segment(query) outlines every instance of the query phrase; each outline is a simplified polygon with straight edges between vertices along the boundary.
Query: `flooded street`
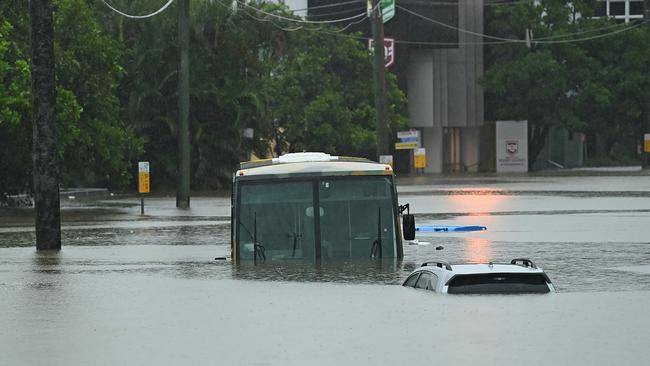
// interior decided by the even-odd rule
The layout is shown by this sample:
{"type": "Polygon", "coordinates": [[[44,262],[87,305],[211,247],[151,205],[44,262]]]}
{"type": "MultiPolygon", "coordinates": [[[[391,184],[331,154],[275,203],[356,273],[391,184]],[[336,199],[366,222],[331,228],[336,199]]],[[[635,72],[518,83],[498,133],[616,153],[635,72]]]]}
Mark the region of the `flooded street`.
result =
{"type": "Polygon", "coordinates": [[[417,244],[406,244],[404,261],[324,263],[316,269],[313,264],[277,263],[234,265],[214,258],[230,256],[230,197],[193,198],[191,211],[175,210],[173,198],[147,198],[146,215],[141,216],[138,198],[121,198],[92,202],[66,201],[63,213],[63,250],[59,253],[35,253],[32,213],[24,210],[0,211],[0,365],[137,365],[220,364],[247,365],[415,364],[425,361],[459,364],[577,364],[581,365],[644,364],[650,356],[650,316],[650,176],[626,176],[439,178],[417,178],[398,181],[399,202],[409,203],[417,225],[485,225],[488,231],[460,233],[417,232],[417,244]],[[452,262],[505,262],[516,257],[528,257],[546,271],[560,293],[546,296],[444,296],[399,287],[408,273],[424,261],[436,258],[452,262]]]}

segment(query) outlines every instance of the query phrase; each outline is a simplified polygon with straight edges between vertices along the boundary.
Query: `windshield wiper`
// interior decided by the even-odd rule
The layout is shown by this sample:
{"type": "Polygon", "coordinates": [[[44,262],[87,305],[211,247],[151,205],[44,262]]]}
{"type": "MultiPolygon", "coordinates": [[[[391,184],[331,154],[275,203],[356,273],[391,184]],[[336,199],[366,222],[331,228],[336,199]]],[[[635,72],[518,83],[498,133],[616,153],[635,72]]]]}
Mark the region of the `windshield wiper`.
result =
{"type": "Polygon", "coordinates": [[[253,236],[254,244],[254,260],[255,264],[257,261],[257,257],[259,256],[263,259],[264,263],[266,259],[265,252],[265,247],[258,243],[257,238],[257,225],[256,212],[254,212],[254,238],[253,236]]]}
{"type": "Polygon", "coordinates": [[[370,255],[371,258],[377,258],[381,259],[382,257],[382,251],[381,228],[381,209],[382,208],[378,207],[378,211],[377,232],[377,238],[372,244],[370,255]]]}
{"type": "Polygon", "coordinates": [[[241,220],[239,220],[239,223],[249,235],[253,238],[254,256],[254,261],[256,264],[258,256],[265,262],[266,258],[265,253],[265,247],[257,241],[257,227],[256,212],[254,212],[254,233],[251,234],[250,230],[247,228],[241,220]]]}

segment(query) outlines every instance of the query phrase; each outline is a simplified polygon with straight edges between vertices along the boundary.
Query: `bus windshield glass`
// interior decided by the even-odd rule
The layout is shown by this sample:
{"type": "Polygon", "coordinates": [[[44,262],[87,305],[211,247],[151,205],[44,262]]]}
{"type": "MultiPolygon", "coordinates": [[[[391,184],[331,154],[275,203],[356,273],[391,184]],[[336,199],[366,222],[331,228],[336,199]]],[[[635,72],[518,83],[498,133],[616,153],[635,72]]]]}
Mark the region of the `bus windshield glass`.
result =
{"type": "Polygon", "coordinates": [[[263,181],[251,181],[241,182],[238,191],[239,198],[237,214],[237,242],[239,259],[271,260],[276,259],[334,259],[395,257],[397,248],[394,188],[391,177],[381,176],[323,177],[300,180],[282,179],[263,181]]]}

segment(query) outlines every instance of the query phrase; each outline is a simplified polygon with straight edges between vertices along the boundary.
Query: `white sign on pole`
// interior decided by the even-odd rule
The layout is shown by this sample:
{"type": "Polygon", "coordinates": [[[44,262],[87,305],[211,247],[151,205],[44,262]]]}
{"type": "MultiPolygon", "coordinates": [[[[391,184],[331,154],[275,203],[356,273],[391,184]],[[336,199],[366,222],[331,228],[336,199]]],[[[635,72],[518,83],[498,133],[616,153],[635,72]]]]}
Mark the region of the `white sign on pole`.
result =
{"type": "Polygon", "coordinates": [[[393,156],[391,155],[380,155],[379,158],[379,163],[384,164],[390,165],[392,168],[393,164],[393,156]]]}
{"type": "Polygon", "coordinates": [[[150,171],[150,167],[149,162],[140,162],[138,163],[139,173],[149,173],[150,171]]]}
{"type": "Polygon", "coordinates": [[[528,172],[528,148],[527,121],[496,121],[496,172],[528,172]]]}

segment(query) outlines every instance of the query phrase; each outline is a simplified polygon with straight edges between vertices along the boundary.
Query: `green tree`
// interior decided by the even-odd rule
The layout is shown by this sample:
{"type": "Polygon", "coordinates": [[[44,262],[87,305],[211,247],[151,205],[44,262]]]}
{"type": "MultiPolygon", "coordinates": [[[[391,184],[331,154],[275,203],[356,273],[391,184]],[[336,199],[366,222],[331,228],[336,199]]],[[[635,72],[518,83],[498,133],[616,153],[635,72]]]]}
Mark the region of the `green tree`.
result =
{"type": "Polygon", "coordinates": [[[0,203],[6,194],[28,191],[31,184],[31,144],[32,138],[30,118],[31,111],[30,70],[29,63],[22,51],[11,38],[14,28],[8,20],[0,18],[0,172],[0,203]]]}
{"type": "MultiPolygon", "coordinates": [[[[223,187],[230,183],[232,171],[238,162],[249,157],[251,152],[259,156],[269,155],[273,143],[281,152],[314,149],[342,153],[374,155],[374,123],[370,56],[360,41],[303,31],[289,32],[279,29],[287,24],[266,18],[246,7],[235,10],[218,2],[192,2],[190,41],[190,117],[192,154],[192,184],[194,189],[223,187]],[[254,139],[243,138],[243,130],[254,129],[254,139]],[[316,132],[302,134],[304,130],[316,132]]],[[[126,19],[122,23],[110,22],[106,25],[113,31],[116,39],[123,39],[125,75],[120,88],[124,116],[145,140],[146,157],[157,171],[156,175],[170,187],[175,175],[176,163],[176,112],[177,58],[175,8],[153,18],[139,21],[126,19]]],[[[392,77],[389,86],[392,103],[390,114],[394,125],[403,125],[405,120],[405,98],[392,77]]],[[[251,2],[250,5],[288,17],[292,16],[283,5],[251,2]]]]}
{"type": "Polygon", "coordinates": [[[608,39],[598,39],[583,45],[586,55],[594,62],[583,88],[577,96],[578,106],[582,117],[587,121],[584,131],[590,136],[589,155],[617,163],[631,161],[638,162],[637,144],[642,143],[643,134],[648,132],[647,117],[650,113],[650,72],[650,31],[645,27],[638,27],[617,36],[615,41],[608,39]]]}
{"type": "MultiPolygon", "coordinates": [[[[636,25],[620,25],[608,19],[595,19],[588,17],[593,13],[594,1],[567,2],[556,0],[547,0],[536,3],[524,3],[501,7],[492,7],[488,16],[487,33],[507,38],[524,39],[527,32],[540,43],[512,43],[489,46],[486,51],[487,67],[482,84],[487,92],[488,119],[521,119],[529,121],[529,161],[531,168],[545,143],[550,127],[561,127],[574,131],[588,132],[592,137],[587,141],[589,149],[594,150],[598,140],[603,141],[600,151],[622,153],[620,149],[614,148],[623,136],[636,136],[637,142],[643,107],[643,100],[647,100],[648,90],[647,70],[650,66],[648,54],[648,31],[643,29],[625,29],[636,25]],[[588,41],[572,42],[577,38],[594,37],[612,31],[621,32],[610,37],[596,38],[588,41]]],[[[635,154],[636,142],[627,144],[627,154],[635,154]]]]}
{"type": "MultiPolygon", "coordinates": [[[[57,81],[57,123],[59,139],[59,153],[62,159],[62,185],[106,185],[110,187],[123,187],[130,179],[129,170],[134,159],[142,150],[141,141],[120,118],[119,101],[116,97],[116,91],[122,72],[119,62],[122,51],[117,43],[100,27],[90,6],[83,0],[57,0],[55,4],[55,54],[57,81]]],[[[29,60],[29,3],[21,1],[0,2],[0,42],[0,129],[0,163],[4,173],[0,179],[0,192],[15,193],[31,190],[31,102],[29,60]]]]}
{"type": "MultiPolygon", "coordinates": [[[[323,151],[336,154],[371,157],[375,156],[376,137],[371,54],[362,42],[356,39],[336,37],[325,33],[305,32],[296,35],[290,50],[270,76],[269,81],[272,98],[270,102],[273,123],[272,130],[276,143],[276,153],[302,151],[323,151]]],[[[395,76],[387,74],[388,105],[388,125],[393,131],[406,127],[406,97],[398,87],[395,76]]]]}
{"type": "Polygon", "coordinates": [[[64,183],[79,185],[106,185],[112,187],[123,187],[132,180],[131,170],[134,161],[142,152],[142,143],[131,128],[120,118],[120,104],[117,95],[117,90],[123,71],[120,61],[122,51],[118,43],[101,28],[91,7],[83,0],[60,0],[55,14],[56,28],[62,30],[56,33],[55,51],[59,85],[73,93],[75,99],[81,108],[78,121],[68,118],[59,123],[63,130],[62,151],[63,149],[64,183]]]}
{"type": "MultiPolygon", "coordinates": [[[[259,23],[242,11],[234,12],[219,2],[192,2],[190,28],[190,117],[192,156],[192,188],[215,188],[229,184],[233,167],[251,151],[264,152],[269,140],[263,135],[265,120],[262,116],[264,108],[264,91],[263,76],[271,71],[283,48],[284,32],[267,23],[259,23]],[[257,132],[254,140],[243,139],[242,133],[245,128],[252,128],[257,132]]],[[[166,182],[168,188],[175,177],[176,163],[177,79],[176,10],[172,5],[169,10],[147,21],[126,19],[120,27],[114,27],[116,38],[123,37],[125,76],[120,88],[124,116],[145,140],[145,158],[151,162],[158,181],[166,182]]]]}

